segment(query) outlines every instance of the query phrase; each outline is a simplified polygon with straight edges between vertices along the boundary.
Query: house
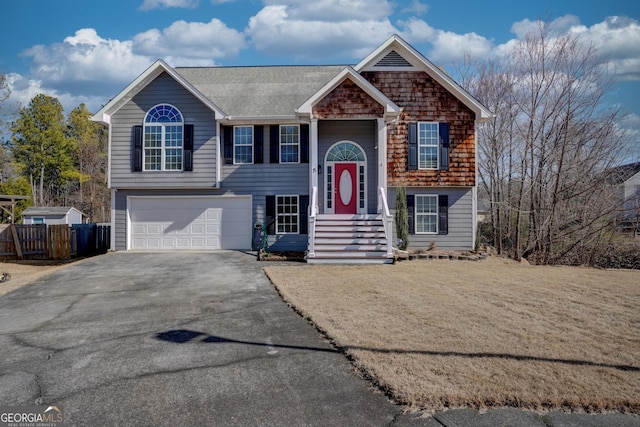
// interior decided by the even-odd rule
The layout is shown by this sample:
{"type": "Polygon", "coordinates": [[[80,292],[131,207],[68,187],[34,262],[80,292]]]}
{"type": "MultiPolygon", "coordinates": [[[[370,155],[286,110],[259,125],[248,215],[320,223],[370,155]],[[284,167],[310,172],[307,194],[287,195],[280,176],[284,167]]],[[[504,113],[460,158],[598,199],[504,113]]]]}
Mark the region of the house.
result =
{"type": "Polygon", "coordinates": [[[640,162],[635,162],[610,169],[607,175],[609,184],[614,187],[613,192],[619,203],[620,214],[618,216],[621,224],[624,229],[629,229],[639,231],[640,221],[640,162]]]}
{"type": "Polygon", "coordinates": [[[23,220],[23,224],[45,224],[49,225],[58,224],[82,224],[84,215],[82,212],[73,207],[30,207],[22,212],[23,220]]]}
{"type": "Polygon", "coordinates": [[[308,262],[390,262],[394,240],[393,216],[397,186],[406,187],[411,247],[426,247],[434,243],[441,249],[473,249],[476,230],[476,125],[491,119],[492,114],[445,73],[395,34],[355,66],[171,67],[159,59],[92,117],[109,127],[109,186],[112,192],[112,247],[116,250],[250,249],[254,225],[265,225],[270,249],[306,250],[308,262]]]}

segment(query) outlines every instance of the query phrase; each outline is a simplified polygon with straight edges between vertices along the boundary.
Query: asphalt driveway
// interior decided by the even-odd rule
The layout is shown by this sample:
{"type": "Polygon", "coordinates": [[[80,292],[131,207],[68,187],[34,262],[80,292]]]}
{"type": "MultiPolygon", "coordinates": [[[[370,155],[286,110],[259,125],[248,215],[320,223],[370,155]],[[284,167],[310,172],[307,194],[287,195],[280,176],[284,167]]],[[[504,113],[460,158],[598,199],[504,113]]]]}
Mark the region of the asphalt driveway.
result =
{"type": "Polygon", "coordinates": [[[225,251],[213,253],[111,253],[75,264],[0,298],[0,405],[58,405],[69,425],[390,425],[401,410],[382,395],[369,389],[365,381],[357,377],[343,356],[335,352],[312,327],[283,303],[253,257],[247,254],[225,251]]]}

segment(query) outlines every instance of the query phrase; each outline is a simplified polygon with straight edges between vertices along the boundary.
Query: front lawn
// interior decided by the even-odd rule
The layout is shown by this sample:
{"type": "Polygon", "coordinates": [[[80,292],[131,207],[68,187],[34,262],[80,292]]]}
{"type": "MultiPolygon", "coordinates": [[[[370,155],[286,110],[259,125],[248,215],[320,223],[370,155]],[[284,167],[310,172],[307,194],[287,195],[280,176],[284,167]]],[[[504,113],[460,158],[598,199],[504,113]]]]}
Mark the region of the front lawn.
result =
{"type": "Polygon", "coordinates": [[[398,402],[412,409],[432,411],[450,407],[480,408],[510,406],[539,410],[558,409],[594,412],[611,411],[640,412],[640,271],[614,271],[572,267],[555,267],[522,265],[506,259],[491,257],[483,261],[416,260],[381,266],[268,266],[265,271],[285,300],[331,338],[348,356],[359,371],[398,402]]]}

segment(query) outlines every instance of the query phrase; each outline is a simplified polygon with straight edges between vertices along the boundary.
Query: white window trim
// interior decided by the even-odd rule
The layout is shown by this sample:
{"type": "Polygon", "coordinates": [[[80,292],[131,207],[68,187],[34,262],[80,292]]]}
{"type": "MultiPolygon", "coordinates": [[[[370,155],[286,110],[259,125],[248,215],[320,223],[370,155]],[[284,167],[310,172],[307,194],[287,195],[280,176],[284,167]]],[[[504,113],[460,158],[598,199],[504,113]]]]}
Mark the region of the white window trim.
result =
{"type": "MultiPolygon", "coordinates": [[[[286,234],[295,235],[300,234],[300,196],[296,194],[276,194],[275,197],[275,234],[278,235],[288,235],[286,234]],[[297,201],[297,212],[295,215],[296,232],[279,232],[279,224],[278,220],[279,216],[278,211],[278,199],[282,197],[295,197],[297,201]]],[[[295,214],[285,214],[284,215],[292,216],[295,214]]]]}
{"type": "Polygon", "coordinates": [[[414,197],[414,230],[415,234],[428,235],[437,235],[439,230],[439,199],[438,195],[432,194],[415,194],[414,197]],[[431,197],[435,198],[436,208],[436,213],[418,213],[417,209],[418,205],[417,201],[418,197],[431,197]],[[418,231],[418,215],[423,216],[435,216],[435,231],[432,232],[418,231]]]}
{"type": "Polygon", "coordinates": [[[440,122],[418,122],[417,125],[417,162],[418,170],[439,170],[440,160],[440,144],[439,140],[440,132],[440,122]],[[425,125],[436,125],[437,133],[436,142],[435,146],[433,145],[429,145],[421,144],[420,133],[420,126],[424,124],[425,125]],[[435,147],[436,151],[436,167],[421,167],[420,156],[420,147],[435,147]]]}
{"type": "Polygon", "coordinates": [[[143,123],[142,138],[142,172],[182,172],[184,169],[184,131],[184,117],[178,108],[171,104],[165,103],[161,103],[150,108],[145,115],[143,123]],[[146,122],[150,111],[161,105],[169,106],[178,112],[183,121],[179,122],[146,122]],[[161,147],[147,148],[145,145],[146,130],[148,126],[158,126],[162,127],[161,140],[161,147]],[[180,126],[182,129],[181,133],[182,137],[181,144],[179,147],[166,147],[166,126],[180,126]],[[181,167],[178,169],[166,169],[166,162],[167,150],[171,149],[178,149],[182,152],[181,159],[181,167]],[[159,148],[161,151],[161,166],[159,170],[153,169],[147,169],[146,154],[146,150],[154,150],[159,148]]]}
{"type": "Polygon", "coordinates": [[[300,125],[288,125],[279,125],[279,131],[278,135],[279,141],[279,163],[284,164],[299,164],[301,159],[300,160],[301,155],[300,151],[301,145],[300,141],[301,137],[300,130],[300,125]],[[282,128],[286,126],[287,127],[296,127],[298,130],[298,140],[296,144],[283,143],[282,138],[282,128]],[[283,146],[296,146],[297,148],[298,160],[294,162],[295,161],[283,161],[283,149],[282,151],[283,146]]]}
{"type": "MultiPolygon", "coordinates": [[[[255,133],[255,129],[253,125],[240,125],[236,126],[233,126],[233,165],[254,164],[255,161],[254,156],[255,133]],[[236,162],[236,134],[235,132],[236,128],[251,128],[251,145],[250,143],[251,151],[251,162],[236,162]]],[[[242,147],[249,146],[248,144],[243,144],[242,147]]]]}

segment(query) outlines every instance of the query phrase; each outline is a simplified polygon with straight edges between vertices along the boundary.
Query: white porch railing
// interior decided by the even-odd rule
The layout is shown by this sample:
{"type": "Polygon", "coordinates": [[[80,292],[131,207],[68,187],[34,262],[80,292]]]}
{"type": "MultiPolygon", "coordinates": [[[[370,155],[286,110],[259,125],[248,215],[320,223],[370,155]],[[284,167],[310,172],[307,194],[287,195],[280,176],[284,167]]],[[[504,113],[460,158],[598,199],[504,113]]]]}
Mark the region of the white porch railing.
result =
{"type": "Polygon", "coordinates": [[[386,237],[387,245],[387,257],[392,259],[393,255],[393,246],[392,242],[393,234],[393,218],[390,212],[387,201],[386,194],[384,187],[379,188],[382,212],[386,237]]]}
{"type": "Polygon", "coordinates": [[[317,214],[318,209],[317,194],[318,191],[317,186],[314,186],[312,190],[312,195],[311,202],[309,206],[308,233],[308,250],[307,257],[311,258],[315,257],[315,225],[317,214]]]}

